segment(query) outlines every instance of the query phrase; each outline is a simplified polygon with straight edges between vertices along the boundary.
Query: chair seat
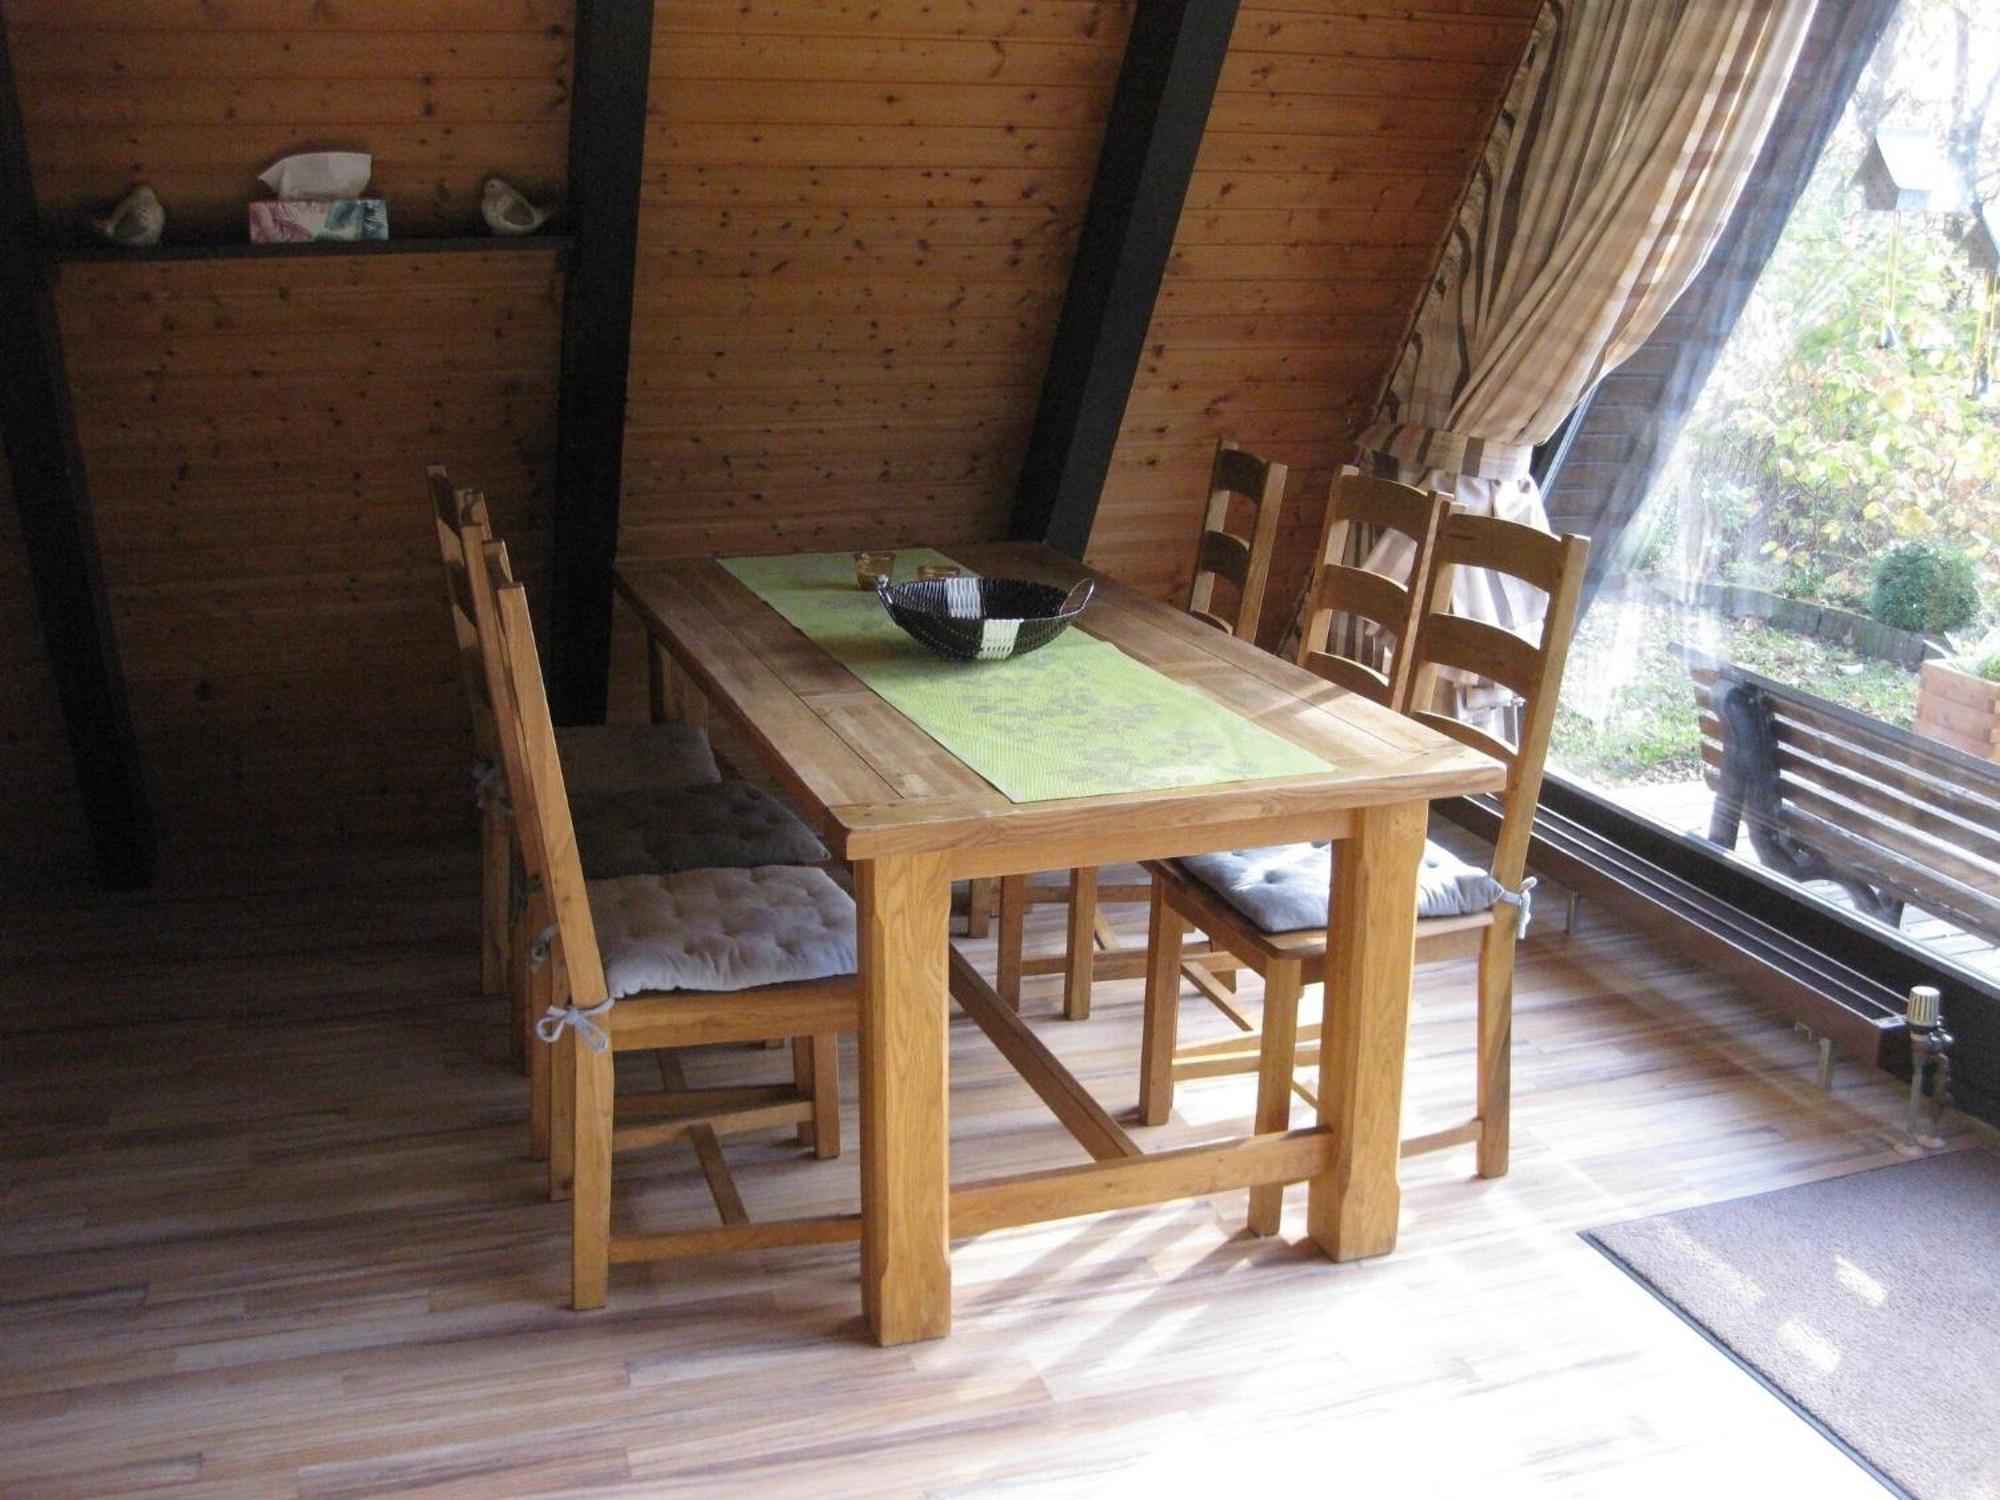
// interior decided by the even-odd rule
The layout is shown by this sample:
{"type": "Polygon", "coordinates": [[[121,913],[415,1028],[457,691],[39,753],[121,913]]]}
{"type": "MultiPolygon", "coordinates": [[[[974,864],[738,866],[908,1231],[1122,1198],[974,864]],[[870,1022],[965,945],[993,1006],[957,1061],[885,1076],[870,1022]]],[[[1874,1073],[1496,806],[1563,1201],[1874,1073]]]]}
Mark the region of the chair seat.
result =
{"type": "MultiPolygon", "coordinates": [[[[1266,847],[1185,857],[1177,863],[1189,876],[1205,885],[1265,933],[1282,933],[1325,928],[1334,853],[1329,842],[1266,847]]],[[[1418,918],[1460,917],[1492,909],[1506,891],[1490,874],[1427,840],[1419,873],[1418,918]]]]}
{"type": "Polygon", "coordinates": [[[572,796],[596,796],[716,782],[722,779],[704,730],[684,722],[664,724],[579,726],[557,730],[557,745],[567,787],[572,796]]]}
{"type": "Polygon", "coordinates": [[[703,869],[815,864],[829,859],[829,852],[814,832],[779,798],[751,782],[733,781],[572,798],[578,848],[585,877],[592,880],[703,869]]]}
{"type": "Polygon", "coordinates": [[[855,904],[822,869],[770,866],[751,869],[700,869],[665,875],[639,875],[589,882],[588,892],[611,1000],[642,993],[680,990],[731,991],[853,974],[857,966],[855,904]]]}

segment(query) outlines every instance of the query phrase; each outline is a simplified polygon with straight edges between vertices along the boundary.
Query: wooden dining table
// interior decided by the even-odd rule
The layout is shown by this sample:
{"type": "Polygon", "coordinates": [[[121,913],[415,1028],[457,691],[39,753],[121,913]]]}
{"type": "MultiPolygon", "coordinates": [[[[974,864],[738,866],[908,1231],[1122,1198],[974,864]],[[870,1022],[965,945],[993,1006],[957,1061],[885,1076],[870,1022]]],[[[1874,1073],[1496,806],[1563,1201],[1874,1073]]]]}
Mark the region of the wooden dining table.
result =
{"type": "Polygon", "coordinates": [[[884,1345],[943,1336],[951,1326],[950,1241],[1005,1227],[1273,1183],[1307,1183],[1308,1233],[1329,1258],[1346,1261],[1390,1252],[1398,1235],[1400,1118],[1419,865],[1431,799],[1499,790],[1501,766],[1473,750],[1036,544],[996,543],[950,546],[950,556],[978,573],[1070,585],[1094,577],[1096,596],[1075,627],[1320,758],[1328,770],[1273,778],[1028,802],[1009,800],[714,560],[620,563],[616,587],[649,632],[655,716],[717,714],[729,720],[853,870],[863,1008],[859,1035],[862,1305],[873,1332],[884,1345]],[[1315,1125],[1214,1143],[1146,1153],[1062,1067],[950,941],[951,882],[1328,838],[1342,844],[1329,892],[1330,931],[1315,1125]],[[948,996],[978,1022],[1094,1159],[1091,1163],[954,1185],[949,1177],[948,996]]]}

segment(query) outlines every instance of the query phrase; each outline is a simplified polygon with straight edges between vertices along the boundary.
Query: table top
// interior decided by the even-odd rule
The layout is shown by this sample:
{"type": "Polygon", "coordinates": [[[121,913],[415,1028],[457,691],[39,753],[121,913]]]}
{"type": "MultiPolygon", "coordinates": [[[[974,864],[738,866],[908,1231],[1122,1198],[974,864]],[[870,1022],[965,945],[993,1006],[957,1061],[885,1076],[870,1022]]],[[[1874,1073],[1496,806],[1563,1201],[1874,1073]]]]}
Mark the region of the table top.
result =
{"type": "Polygon", "coordinates": [[[984,875],[1186,854],[1210,849],[1345,835],[1357,807],[1499,790],[1505,775],[1493,759],[1034,543],[979,543],[941,549],[980,574],[1038,579],[1066,587],[1085,576],[1097,579],[1096,598],[1075,627],[1113,644],[1147,665],[1318,756],[1331,767],[1326,773],[1019,804],[1007,798],[876,694],[712,559],[618,565],[617,588],[712,703],[749,735],[843,858],[852,860],[949,849],[957,876],[984,875]]]}

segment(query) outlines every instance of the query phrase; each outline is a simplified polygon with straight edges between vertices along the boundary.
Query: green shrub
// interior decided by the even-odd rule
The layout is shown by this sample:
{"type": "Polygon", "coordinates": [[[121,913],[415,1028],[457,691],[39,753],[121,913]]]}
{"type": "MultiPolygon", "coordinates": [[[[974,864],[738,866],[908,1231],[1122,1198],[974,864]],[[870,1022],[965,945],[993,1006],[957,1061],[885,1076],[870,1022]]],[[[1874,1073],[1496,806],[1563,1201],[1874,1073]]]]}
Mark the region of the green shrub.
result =
{"type": "Polygon", "coordinates": [[[1875,570],[1871,609],[1874,617],[1891,627],[1934,634],[1961,629],[1975,622],[1981,609],[1974,561],[1960,548],[1913,540],[1897,546],[1883,557],[1875,570]]]}
{"type": "Polygon", "coordinates": [[[1980,659],[1972,660],[1967,663],[1967,669],[1975,675],[1989,682],[2000,683],[2000,651],[1996,651],[1980,659]]]}

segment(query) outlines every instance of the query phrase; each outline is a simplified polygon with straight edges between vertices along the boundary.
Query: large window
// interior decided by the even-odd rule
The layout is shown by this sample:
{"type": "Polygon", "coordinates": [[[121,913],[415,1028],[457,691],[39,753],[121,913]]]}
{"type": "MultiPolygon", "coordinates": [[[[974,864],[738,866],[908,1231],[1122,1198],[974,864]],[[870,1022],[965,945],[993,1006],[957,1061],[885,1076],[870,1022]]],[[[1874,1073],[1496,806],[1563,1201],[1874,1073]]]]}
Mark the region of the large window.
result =
{"type": "Polygon", "coordinates": [[[1552,489],[1552,509],[1595,484],[1610,495],[1635,444],[1620,437],[1660,417],[1684,417],[1677,440],[1643,457],[1648,483],[1595,527],[1604,554],[1568,674],[1551,766],[1630,810],[1793,880],[1807,900],[1830,901],[1897,930],[1971,970],[2000,979],[2000,455],[2000,386],[1992,379],[1996,211],[1982,219],[1978,205],[2000,193],[2000,8],[1983,0],[1903,0],[1787,216],[1696,390],[1676,388],[1673,339],[1699,336],[1673,327],[1621,377],[1632,397],[1593,408],[1552,489]]]}

